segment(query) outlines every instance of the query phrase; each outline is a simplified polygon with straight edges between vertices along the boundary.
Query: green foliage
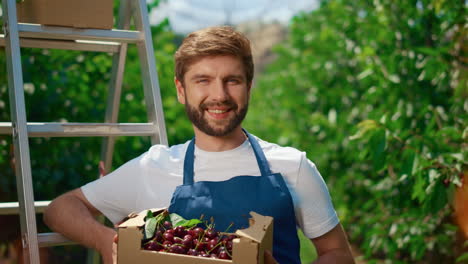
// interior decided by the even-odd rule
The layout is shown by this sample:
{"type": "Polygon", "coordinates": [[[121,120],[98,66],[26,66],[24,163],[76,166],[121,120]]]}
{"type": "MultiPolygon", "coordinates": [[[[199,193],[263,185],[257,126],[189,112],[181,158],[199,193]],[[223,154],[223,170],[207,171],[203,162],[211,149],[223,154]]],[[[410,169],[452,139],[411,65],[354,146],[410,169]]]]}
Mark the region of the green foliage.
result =
{"type": "Polygon", "coordinates": [[[461,185],[460,179],[467,165],[467,95],[466,70],[462,60],[466,8],[463,1],[392,1],[388,0],[366,1],[350,1],[330,0],[321,2],[320,9],[299,15],[292,22],[288,41],[275,48],[277,59],[258,80],[252,94],[251,107],[246,126],[249,130],[263,138],[285,145],[291,145],[307,151],[308,157],[316,163],[327,181],[336,208],[353,243],[358,244],[369,261],[387,260],[391,263],[450,263],[454,261],[454,235],[457,229],[451,222],[451,197],[454,189],[461,185]]]}

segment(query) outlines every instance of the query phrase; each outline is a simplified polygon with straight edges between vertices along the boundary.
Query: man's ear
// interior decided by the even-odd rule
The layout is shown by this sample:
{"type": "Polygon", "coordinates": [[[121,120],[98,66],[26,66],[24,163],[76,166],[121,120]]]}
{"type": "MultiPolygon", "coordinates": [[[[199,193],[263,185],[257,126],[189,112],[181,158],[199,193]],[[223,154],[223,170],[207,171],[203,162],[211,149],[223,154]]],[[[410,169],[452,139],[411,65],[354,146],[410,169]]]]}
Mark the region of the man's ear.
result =
{"type": "Polygon", "coordinates": [[[185,104],[185,90],[183,86],[181,81],[180,81],[175,77],[174,76],[174,80],[177,92],[177,97],[178,101],[182,104],[185,104]]]}

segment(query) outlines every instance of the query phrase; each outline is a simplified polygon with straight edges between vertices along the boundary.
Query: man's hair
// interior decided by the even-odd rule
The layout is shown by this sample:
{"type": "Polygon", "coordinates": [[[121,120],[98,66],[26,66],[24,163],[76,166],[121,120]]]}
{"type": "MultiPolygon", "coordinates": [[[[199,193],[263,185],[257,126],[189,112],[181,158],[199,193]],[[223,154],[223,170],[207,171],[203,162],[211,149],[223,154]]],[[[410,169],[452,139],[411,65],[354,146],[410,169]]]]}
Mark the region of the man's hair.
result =
{"type": "Polygon", "coordinates": [[[189,66],[201,58],[211,56],[222,56],[229,55],[237,57],[242,61],[246,75],[247,83],[251,84],[254,73],[254,65],[251,51],[250,42],[242,33],[235,31],[232,27],[226,26],[219,26],[217,27],[209,27],[189,34],[183,41],[181,45],[175,54],[175,72],[176,78],[184,84],[184,76],[187,71],[189,66]]]}

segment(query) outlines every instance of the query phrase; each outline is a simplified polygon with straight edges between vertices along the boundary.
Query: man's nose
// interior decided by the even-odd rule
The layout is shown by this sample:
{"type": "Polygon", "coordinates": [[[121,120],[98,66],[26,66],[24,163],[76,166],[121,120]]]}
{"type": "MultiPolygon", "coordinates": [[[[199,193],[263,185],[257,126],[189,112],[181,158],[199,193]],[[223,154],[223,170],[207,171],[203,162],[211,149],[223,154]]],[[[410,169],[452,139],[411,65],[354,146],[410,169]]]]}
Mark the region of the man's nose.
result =
{"type": "Polygon", "coordinates": [[[218,80],[213,84],[211,95],[213,99],[218,101],[222,101],[226,100],[229,96],[226,85],[222,80],[218,80]]]}

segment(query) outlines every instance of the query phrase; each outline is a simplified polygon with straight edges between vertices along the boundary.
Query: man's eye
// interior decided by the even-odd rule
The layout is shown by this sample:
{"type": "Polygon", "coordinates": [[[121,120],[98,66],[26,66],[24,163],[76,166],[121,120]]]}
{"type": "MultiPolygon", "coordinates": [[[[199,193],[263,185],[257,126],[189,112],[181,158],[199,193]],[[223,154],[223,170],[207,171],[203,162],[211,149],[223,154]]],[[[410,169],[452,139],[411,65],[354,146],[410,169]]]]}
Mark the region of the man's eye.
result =
{"type": "Polygon", "coordinates": [[[230,79],[229,78],[228,83],[233,84],[239,84],[240,83],[238,79],[230,79]]]}
{"type": "Polygon", "coordinates": [[[200,84],[206,83],[209,81],[206,79],[199,79],[195,82],[198,83],[202,83],[200,84]]]}

